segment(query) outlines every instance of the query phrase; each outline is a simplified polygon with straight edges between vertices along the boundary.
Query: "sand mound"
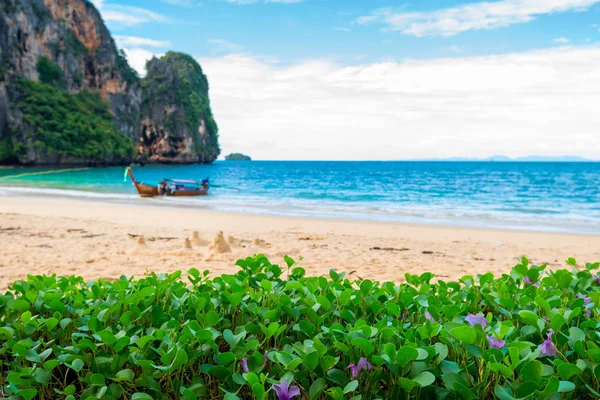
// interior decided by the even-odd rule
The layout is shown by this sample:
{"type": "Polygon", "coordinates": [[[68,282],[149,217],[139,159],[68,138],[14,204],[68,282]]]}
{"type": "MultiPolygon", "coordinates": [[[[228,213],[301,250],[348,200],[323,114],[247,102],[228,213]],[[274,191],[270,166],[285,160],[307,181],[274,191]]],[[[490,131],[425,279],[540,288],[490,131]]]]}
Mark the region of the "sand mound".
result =
{"type": "Polygon", "coordinates": [[[201,238],[198,231],[193,231],[192,235],[191,242],[193,246],[201,247],[209,245],[209,242],[201,238]]]}
{"type": "Polygon", "coordinates": [[[189,238],[185,238],[184,242],[182,247],[174,250],[169,253],[171,255],[182,257],[191,256],[199,256],[200,254],[193,248],[191,240],[189,238]]]}
{"type": "Polygon", "coordinates": [[[264,240],[259,238],[255,238],[253,241],[253,246],[256,247],[270,247],[270,244],[264,240]]]}
{"type": "Polygon", "coordinates": [[[215,237],[213,241],[209,246],[209,250],[214,254],[229,253],[231,252],[231,248],[229,244],[227,242],[224,237],[223,232],[219,232],[215,237]]]}
{"type": "Polygon", "coordinates": [[[137,243],[131,248],[127,251],[127,254],[134,255],[147,253],[149,249],[146,243],[145,238],[144,236],[139,236],[137,239],[137,243]]]}

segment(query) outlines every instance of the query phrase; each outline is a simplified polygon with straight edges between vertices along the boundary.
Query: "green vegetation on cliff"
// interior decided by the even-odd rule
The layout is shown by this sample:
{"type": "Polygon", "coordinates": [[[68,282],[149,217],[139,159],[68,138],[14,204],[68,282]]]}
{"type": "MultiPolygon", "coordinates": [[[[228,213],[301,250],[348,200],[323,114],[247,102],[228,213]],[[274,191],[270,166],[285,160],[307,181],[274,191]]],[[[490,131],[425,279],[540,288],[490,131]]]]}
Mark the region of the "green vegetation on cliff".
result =
{"type": "Polygon", "coordinates": [[[248,156],[241,153],[231,153],[225,157],[225,160],[230,161],[251,161],[251,157],[248,156]]]}
{"type": "Polygon", "coordinates": [[[20,80],[17,86],[19,93],[19,100],[16,105],[21,112],[29,130],[25,134],[25,138],[35,140],[34,146],[37,151],[50,157],[59,157],[63,159],[78,159],[93,162],[115,162],[126,161],[133,156],[134,150],[133,141],[117,130],[107,104],[96,93],[82,92],[75,94],[70,94],[46,84],[25,80],[20,80]]]}
{"type": "Polygon", "coordinates": [[[153,59],[147,63],[147,76],[142,79],[143,97],[143,105],[151,101],[159,102],[163,99],[170,99],[183,108],[184,116],[173,112],[165,122],[165,127],[172,132],[176,131],[178,126],[182,124],[186,126],[190,132],[194,133],[193,137],[196,151],[200,154],[215,151],[217,155],[219,151],[218,138],[218,128],[212,114],[208,97],[208,81],[199,64],[190,55],[174,52],[169,52],[156,63],[153,59]],[[203,119],[205,121],[207,141],[199,138],[198,129],[203,119]],[[166,64],[167,70],[163,69],[166,64]]]}
{"type": "Polygon", "coordinates": [[[62,82],[63,76],[63,71],[56,65],[46,56],[39,57],[37,64],[37,70],[39,74],[39,80],[43,83],[53,85],[57,85],[62,82]]]}

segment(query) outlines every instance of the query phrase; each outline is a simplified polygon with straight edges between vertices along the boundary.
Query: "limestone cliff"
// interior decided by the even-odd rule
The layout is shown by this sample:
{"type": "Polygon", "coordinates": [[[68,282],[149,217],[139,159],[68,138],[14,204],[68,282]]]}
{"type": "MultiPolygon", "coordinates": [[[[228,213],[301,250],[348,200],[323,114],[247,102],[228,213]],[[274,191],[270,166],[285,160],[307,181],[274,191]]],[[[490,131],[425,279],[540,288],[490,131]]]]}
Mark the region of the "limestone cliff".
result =
{"type": "Polygon", "coordinates": [[[170,52],[159,59],[154,58],[146,64],[147,74],[142,80],[143,96],[141,108],[141,137],[138,149],[138,157],[139,162],[164,163],[211,163],[219,156],[217,126],[213,118],[208,97],[208,82],[199,64],[191,57],[182,53],[170,52]]]}
{"type": "Polygon", "coordinates": [[[219,154],[217,127],[211,112],[208,97],[208,82],[199,65],[189,56],[178,53],[169,53],[165,56],[148,62],[148,75],[142,81],[128,64],[124,54],[120,53],[96,8],[88,0],[0,0],[0,164],[100,165],[129,163],[134,160],[145,163],[211,163],[219,154]]]}
{"type": "Polygon", "coordinates": [[[128,161],[133,156],[133,144],[140,135],[139,110],[141,91],[138,77],[118,51],[99,13],[90,2],[83,0],[0,0],[0,162],[3,156],[24,164],[47,164],[120,163],[128,161]],[[49,124],[47,118],[57,117],[56,105],[69,113],[49,124]],[[93,121],[95,125],[100,124],[110,135],[100,135],[90,121],[93,116],[101,118],[93,121]],[[67,117],[78,119],[78,121],[67,121],[67,117]]]}

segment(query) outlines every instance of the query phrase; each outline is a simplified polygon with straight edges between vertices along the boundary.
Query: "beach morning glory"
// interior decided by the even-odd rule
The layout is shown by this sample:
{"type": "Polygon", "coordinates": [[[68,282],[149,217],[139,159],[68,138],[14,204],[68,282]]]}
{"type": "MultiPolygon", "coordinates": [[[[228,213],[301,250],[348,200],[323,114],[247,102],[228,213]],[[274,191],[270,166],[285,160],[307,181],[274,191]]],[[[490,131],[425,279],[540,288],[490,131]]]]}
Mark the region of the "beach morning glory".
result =
{"type": "Polygon", "coordinates": [[[594,277],[596,280],[597,284],[599,284],[600,286],[600,274],[596,274],[594,277]]]}
{"type": "Polygon", "coordinates": [[[279,400],[289,400],[296,396],[300,396],[300,391],[298,386],[290,386],[289,382],[283,381],[278,384],[273,384],[273,389],[276,393],[279,400]]]}
{"type": "Polygon", "coordinates": [[[346,368],[351,370],[352,379],[357,379],[360,373],[363,369],[370,370],[372,369],[372,364],[368,363],[366,358],[362,357],[357,364],[358,365],[351,364],[346,368]]]}
{"type": "Polygon", "coordinates": [[[489,344],[490,348],[493,348],[502,349],[506,342],[507,341],[498,339],[494,336],[486,336],[486,338],[489,344]]]}
{"type": "Polygon", "coordinates": [[[549,330],[548,334],[547,335],[547,339],[542,343],[541,348],[541,354],[545,356],[549,356],[552,357],[556,355],[557,354],[557,350],[553,343],[552,344],[551,338],[553,334],[553,330],[549,330]]]}
{"type": "Polygon", "coordinates": [[[523,277],[523,282],[538,287],[540,286],[540,282],[532,282],[530,278],[529,277],[525,277],[524,279],[523,277]]]}
{"type": "Polygon", "coordinates": [[[473,327],[478,324],[484,327],[489,324],[489,323],[483,314],[484,313],[480,313],[478,314],[471,314],[466,317],[465,318],[465,322],[466,321],[473,327]]]}
{"type": "Polygon", "coordinates": [[[584,299],[584,305],[589,305],[591,301],[591,298],[586,296],[582,294],[577,294],[577,297],[583,299],[584,299]]]}
{"type": "Polygon", "coordinates": [[[249,371],[247,362],[247,358],[245,357],[240,360],[240,364],[241,368],[244,373],[248,373],[249,371]]]}
{"type": "Polygon", "coordinates": [[[425,311],[424,316],[425,314],[426,319],[432,322],[436,322],[436,321],[431,315],[428,311],[425,311]]]}

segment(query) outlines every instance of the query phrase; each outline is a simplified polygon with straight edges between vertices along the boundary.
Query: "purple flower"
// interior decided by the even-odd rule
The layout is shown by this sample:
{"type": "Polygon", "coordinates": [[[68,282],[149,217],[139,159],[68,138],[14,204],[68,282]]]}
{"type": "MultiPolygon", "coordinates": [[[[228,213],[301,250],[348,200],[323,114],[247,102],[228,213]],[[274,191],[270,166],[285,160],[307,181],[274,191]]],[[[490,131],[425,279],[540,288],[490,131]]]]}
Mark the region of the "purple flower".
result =
{"type": "Polygon", "coordinates": [[[551,338],[554,332],[550,329],[547,335],[547,339],[542,343],[541,348],[541,354],[545,356],[549,356],[552,357],[556,355],[557,354],[557,350],[553,343],[552,344],[551,338]]]}
{"type": "Polygon", "coordinates": [[[427,310],[424,315],[425,315],[426,319],[432,322],[436,322],[436,321],[427,310]]]}
{"type": "Polygon", "coordinates": [[[529,285],[533,285],[537,287],[540,287],[540,282],[532,282],[530,278],[526,276],[527,277],[523,278],[523,282],[529,284],[529,285]]]}
{"type": "Polygon", "coordinates": [[[501,349],[503,348],[506,342],[507,341],[498,339],[494,336],[486,336],[486,338],[489,344],[490,348],[494,348],[501,349]]]}
{"type": "Polygon", "coordinates": [[[595,278],[598,285],[600,285],[600,274],[597,274],[593,277],[595,278]]]}
{"type": "Polygon", "coordinates": [[[240,364],[241,368],[244,373],[248,373],[249,371],[247,362],[247,358],[245,357],[240,360],[240,364]]]}
{"type": "Polygon", "coordinates": [[[300,391],[298,386],[290,386],[289,382],[285,381],[282,381],[278,384],[274,384],[272,388],[276,393],[279,400],[289,400],[296,396],[300,396],[300,391]]]}
{"type": "Polygon", "coordinates": [[[591,300],[591,298],[586,296],[583,294],[577,294],[577,297],[583,299],[584,299],[584,305],[586,306],[590,304],[591,300]]]}
{"type": "Polygon", "coordinates": [[[489,323],[482,313],[478,313],[480,314],[471,314],[466,317],[465,318],[465,322],[466,321],[473,327],[478,324],[484,327],[489,324],[489,323]]]}
{"type": "Polygon", "coordinates": [[[351,370],[352,379],[357,379],[360,373],[363,369],[370,370],[372,369],[372,364],[368,363],[366,358],[362,357],[357,364],[358,365],[351,364],[346,368],[351,370]]]}

